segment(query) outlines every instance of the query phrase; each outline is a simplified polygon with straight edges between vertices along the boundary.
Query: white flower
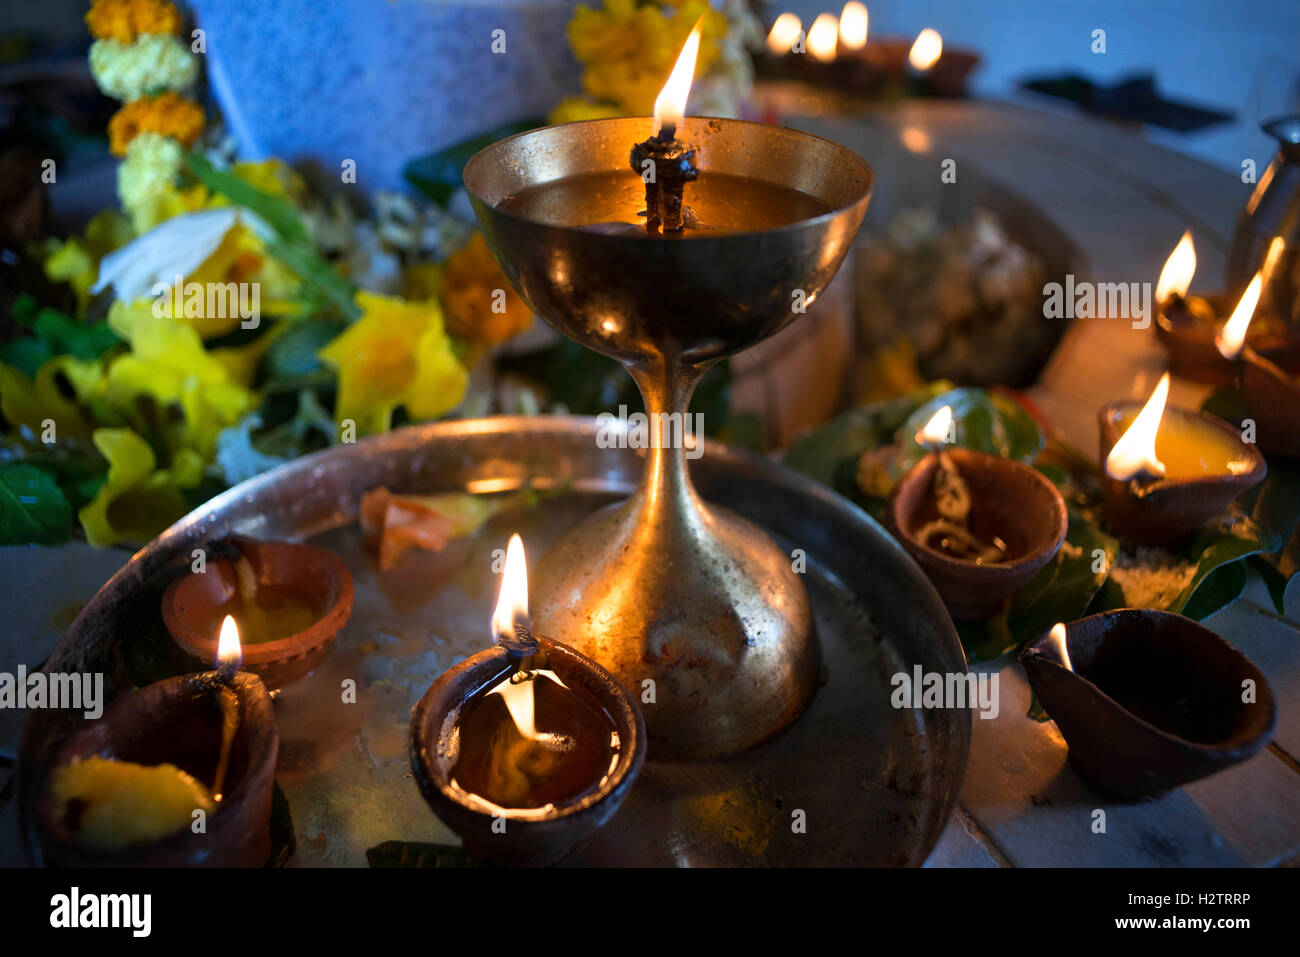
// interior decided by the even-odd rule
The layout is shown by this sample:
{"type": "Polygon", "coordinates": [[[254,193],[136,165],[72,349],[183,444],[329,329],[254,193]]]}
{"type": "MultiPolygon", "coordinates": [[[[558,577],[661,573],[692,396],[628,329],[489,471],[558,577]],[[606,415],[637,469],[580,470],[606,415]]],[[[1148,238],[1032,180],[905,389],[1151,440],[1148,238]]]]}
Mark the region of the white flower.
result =
{"type": "Polygon", "coordinates": [[[258,217],[246,209],[235,207],[220,207],[173,217],[126,245],[105,256],[100,263],[98,280],[91,291],[96,294],[111,285],[117,299],[129,302],[151,296],[159,283],[172,284],[178,276],[188,276],[214,253],[230,229],[240,221],[265,237],[270,234],[269,227],[258,217]]]}
{"type": "Polygon", "coordinates": [[[198,74],[198,60],[177,37],[154,34],[142,34],[128,45],[113,39],[96,40],[90,48],[89,63],[95,82],[106,95],[124,102],[134,101],[147,94],[168,91],[182,92],[195,84],[198,74]]]}

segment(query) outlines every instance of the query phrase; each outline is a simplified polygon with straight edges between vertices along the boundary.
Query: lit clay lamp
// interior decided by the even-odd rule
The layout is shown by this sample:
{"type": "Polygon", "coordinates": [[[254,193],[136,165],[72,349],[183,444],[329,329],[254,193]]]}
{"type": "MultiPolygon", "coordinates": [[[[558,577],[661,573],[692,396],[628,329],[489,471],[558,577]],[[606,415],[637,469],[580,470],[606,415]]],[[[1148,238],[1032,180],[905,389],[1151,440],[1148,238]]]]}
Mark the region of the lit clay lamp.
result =
{"type": "Polygon", "coordinates": [[[891,521],[902,543],[926,573],[955,619],[976,620],[990,618],[1013,592],[1029,581],[1058,552],[1068,529],[1068,515],[1063,498],[1053,484],[1037,470],[1008,459],[959,448],[943,449],[952,421],[951,407],[943,406],[915,439],[933,450],[896,485],[890,504],[891,521]]]}
{"type": "Polygon", "coordinates": [[[470,853],[481,861],[517,865],[553,864],[614,814],[632,787],[644,761],[647,735],[640,710],[620,684],[604,668],[565,645],[529,632],[527,576],[522,540],[515,534],[509,544],[501,589],[492,621],[497,644],[450,669],[435,681],[412,712],[411,761],[419,789],[440,819],[460,835],[470,853]]]}
{"type": "Polygon", "coordinates": [[[1265,478],[1266,462],[1254,445],[1245,443],[1239,431],[1211,414],[1166,406],[1170,377],[1165,372],[1146,404],[1139,409],[1137,401],[1112,402],[1099,411],[1104,508],[1109,526],[1126,544],[1171,547],[1186,544],[1203,525],[1222,513],[1233,500],[1265,478]]]}
{"type": "Polygon", "coordinates": [[[308,544],[262,543],[233,536],[229,541],[238,558],[220,557],[209,561],[202,571],[192,571],[173,582],[163,595],[162,616],[171,636],[184,651],[202,660],[211,660],[215,653],[214,626],[229,614],[242,623],[244,638],[244,667],[276,688],[305,674],[320,662],[333,639],[352,614],[354,592],[352,576],[345,563],[329,551],[308,544]]]}
{"type": "Polygon", "coordinates": [[[1260,354],[1252,346],[1244,345],[1253,314],[1253,303],[1258,297],[1263,281],[1262,272],[1254,277],[1240,305],[1215,342],[1226,359],[1240,359],[1240,387],[1256,425],[1256,436],[1259,446],[1266,451],[1291,458],[1300,458],[1300,380],[1260,354]]]}
{"type": "Polygon", "coordinates": [[[1276,722],[1276,704],[1266,679],[1248,659],[1212,631],[1183,616],[1154,610],[1121,609],[1062,624],[1023,650],[1020,657],[1035,695],[1067,740],[1069,765],[1099,794],[1126,799],[1152,796],[1220,771],[1257,753],[1270,739],[1276,722]]]}
{"type": "MultiPolygon", "coordinates": [[[[1156,335],[1168,353],[1170,370],[1178,376],[1211,385],[1226,385],[1234,381],[1234,364],[1222,354],[1216,343],[1221,317],[1228,314],[1230,302],[1224,295],[1193,296],[1187,292],[1196,270],[1196,256],[1190,232],[1185,232],[1163,267],[1155,292],[1157,306],[1156,335]]],[[[1248,344],[1259,355],[1293,372],[1300,372],[1300,339],[1286,332],[1275,320],[1262,317],[1254,326],[1248,344]]],[[[1277,239],[1263,265],[1266,272],[1279,261],[1283,240],[1277,239]]]]}
{"type": "Polygon", "coordinates": [[[271,849],[270,818],[279,739],[269,693],[259,677],[239,670],[241,649],[235,620],[227,618],[221,629],[217,670],[168,678],[132,692],[110,706],[99,720],[88,721],[71,734],[55,751],[38,800],[37,829],[45,860],[52,865],[80,867],[173,866],[259,867],[267,864],[271,849]]]}

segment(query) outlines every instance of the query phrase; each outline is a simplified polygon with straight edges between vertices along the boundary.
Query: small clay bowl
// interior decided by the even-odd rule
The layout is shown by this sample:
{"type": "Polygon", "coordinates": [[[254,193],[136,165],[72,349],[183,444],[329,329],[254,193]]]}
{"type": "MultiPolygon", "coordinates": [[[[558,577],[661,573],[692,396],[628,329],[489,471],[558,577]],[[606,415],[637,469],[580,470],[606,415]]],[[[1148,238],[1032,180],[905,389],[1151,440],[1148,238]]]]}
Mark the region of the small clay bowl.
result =
{"type": "Polygon", "coordinates": [[[587,695],[613,719],[621,744],[615,765],[598,788],[569,803],[546,809],[504,809],[470,800],[464,791],[452,784],[452,772],[458,756],[458,728],[461,707],[467,700],[504,679],[515,665],[506,650],[497,645],[471,657],[439,676],[413,710],[411,728],[411,763],[419,789],[437,816],[462,838],[471,855],[481,861],[509,865],[546,865],[555,863],[614,814],[628,794],[644,762],[646,747],[645,721],[633,699],[610,673],[587,657],[565,645],[539,636],[538,664],[554,671],[571,689],[587,695]],[[492,828],[499,816],[506,818],[504,831],[492,828]]]}
{"type": "MultiPolygon", "coordinates": [[[[1237,305],[1222,294],[1209,294],[1201,297],[1210,304],[1220,321],[1213,325],[1182,311],[1168,314],[1163,310],[1158,312],[1155,324],[1157,338],[1168,353],[1170,371],[1175,375],[1205,384],[1224,386],[1232,383],[1236,375],[1236,363],[1224,357],[1218,350],[1215,341],[1223,322],[1230,316],[1237,305]]],[[[1291,371],[1300,371],[1300,338],[1261,330],[1257,321],[1247,335],[1247,344],[1261,355],[1291,371]]]]}
{"type": "Polygon", "coordinates": [[[1119,423],[1125,412],[1139,410],[1145,403],[1131,400],[1109,403],[1098,412],[1103,499],[1107,522],[1113,532],[1127,544],[1175,547],[1186,543],[1211,519],[1221,514],[1234,499],[1264,479],[1267,471],[1266,461],[1256,447],[1241,441],[1241,432],[1210,413],[1166,406],[1164,417],[1178,416],[1198,420],[1239,442],[1252,466],[1239,474],[1161,479],[1145,482],[1139,479],[1122,481],[1111,478],[1105,471],[1106,458],[1122,434],[1119,423]]]}
{"type": "Polygon", "coordinates": [[[279,738],[269,693],[260,678],[241,671],[231,680],[239,702],[240,721],[233,742],[222,802],[206,819],[206,833],[195,833],[188,827],[156,841],[110,850],[90,849],[77,842],[66,821],[61,818],[49,792],[52,770],[77,759],[99,756],[149,765],[171,763],[210,787],[219,760],[222,722],[213,672],[167,678],[126,695],[108,707],[98,720],[85,721],[56,748],[37,794],[36,830],[46,862],[57,867],[261,867],[267,864],[271,849],[270,817],[279,738]]]}
{"type": "Polygon", "coordinates": [[[1057,488],[1037,470],[1009,459],[952,447],[945,452],[967,484],[972,498],[970,529],[983,542],[999,536],[1008,544],[1007,561],[983,564],[953,557],[921,542],[915,535],[923,526],[937,516],[932,489],[937,457],[928,455],[898,483],[892,495],[889,514],[895,533],[935,586],[954,620],[983,620],[993,615],[1013,592],[1025,584],[1057,554],[1068,529],[1067,507],[1057,488]]]}
{"type": "Polygon", "coordinates": [[[1276,720],[1275,698],[1265,678],[1249,660],[1214,632],[1181,615],[1145,609],[1123,609],[1083,618],[1066,626],[1066,642],[1074,672],[1063,666],[1050,633],[1024,648],[1020,656],[1034,693],[1067,740],[1069,765],[1099,794],[1128,800],[1156,795],[1220,771],[1259,752],[1271,738],[1276,720]],[[1255,702],[1243,703],[1243,681],[1254,681],[1255,702]]]}
{"type": "Polygon", "coordinates": [[[1256,436],[1259,446],[1266,451],[1287,457],[1300,459],[1300,381],[1273,362],[1260,355],[1249,346],[1242,350],[1242,391],[1256,424],[1256,436]]]}
{"type": "MultiPolygon", "coordinates": [[[[251,562],[259,588],[270,587],[279,594],[304,599],[320,613],[313,625],[291,636],[274,641],[255,643],[243,641],[242,669],[262,676],[267,683],[276,688],[306,674],[321,661],[334,637],[351,616],[354,598],[353,578],[345,563],[327,550],[304,544],[260,543],[245,539],[230,539],[230,543],[251,562]]],[[[209,560],[203,573],[191,572],[172,582],[162,597],[162,617],[172,637],[183,650],[206,663],[216,662],[220,623],[228,605],[239,618],[234,600],[238,592],[234,563],[226,557],[209,560]]]]}

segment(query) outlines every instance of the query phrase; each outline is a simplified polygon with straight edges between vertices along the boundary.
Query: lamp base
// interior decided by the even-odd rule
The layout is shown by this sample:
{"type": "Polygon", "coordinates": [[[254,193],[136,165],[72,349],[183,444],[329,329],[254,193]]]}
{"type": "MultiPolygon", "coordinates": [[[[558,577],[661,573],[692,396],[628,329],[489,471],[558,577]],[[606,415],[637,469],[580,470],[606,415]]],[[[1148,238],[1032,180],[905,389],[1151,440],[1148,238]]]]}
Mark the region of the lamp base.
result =
{"type": "Polygon", "coordinates": [[[564,535],[537,565],[531,588],[535,628],[564,641],[611,671],[640,704],[645,717],[651,760],[707,760],[727,757],[760,743],[791,723],[809,704],[819,680],[819,657],[808,595],[790,557],[753,524],[723,508],[703,504],[690,489],[683,495],[658,496],[644,486],[629,501],[605,508],[564,535]]]}

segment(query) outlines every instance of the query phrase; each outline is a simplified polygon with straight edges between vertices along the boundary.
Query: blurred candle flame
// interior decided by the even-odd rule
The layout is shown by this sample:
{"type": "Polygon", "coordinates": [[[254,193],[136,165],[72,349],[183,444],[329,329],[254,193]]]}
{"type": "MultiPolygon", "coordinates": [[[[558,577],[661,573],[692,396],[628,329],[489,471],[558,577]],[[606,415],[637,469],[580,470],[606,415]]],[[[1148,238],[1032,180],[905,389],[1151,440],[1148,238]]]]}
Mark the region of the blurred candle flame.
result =
{"type": "Polygon", "coordinates": [[[838,31],[838,24],[834,16],[829,13],[822,13],[815,20],[807,35],[807,49],[818,60],[824,62],[833,62],[836,57],[836,42],[838,31]]]}
{"type": "Polygon", "coordinates": [[[1106,472],[1115,480],[1126,481],[1143,472],[1158,476],[1164,476],[1165,466],[1156,457],[1155,442],[1167,400],[1170,384],[1170,376],[1167,371],[1162,376],[1156,388],[1138,415],[1112,448],[1106,459],[1106,472]]]}
{"type": "Polygon", "coordinates": [[[859,50],[867,45],[869,16],[867,7],[857,0],[850,0],[843,7],[840,17],[838,31],[839,45],[846,50],[859,50]]]}
{"type": "Polygon", "coordinates": [[[1065,624],[1057,622],[1051,629],[1050,636],[1056,648],[1062,663],[1068,670],[1074,671],[1068,649],[1067,642],[1067,630],[1065,624]]]}
{"type": "Polygon", "coordinates": [[[232,615],[226,615],[223,620],[219,634],[217,661],[218,668],[224,670],[237,671],[242,663],[242,649],[237,624],[232,615]]]}
{"type": "Polygon", "coordinates": [[[953,421],[952,407],[944,404],[931,418],[916,436],[918,443],[924,445],[938,445],[945,444],[953,421]]]}
{"type": "Polygon", "coordinates": [[[766,42],[767,49],[774,55],[788,54],[792,52],[795,41],[802,32],[802,22],[798,16],[788,11],[778,16],[769,33],[766,42]]]}
{"type": "Polygon", "coordinates": [[[1196,271],[1197,260],[1191,233],[1186,230],[1163,266],[1155,291],[1155,298],[1158,305],[1163,303],[1174,295],[1185,296],[1196,271]]]}
{"type": "Polygon", "coordinates": [[[1257,272],[1247,287],[1232,314],[1215,339],[1216,348],[1224,358],[1231,360],[1236,358],[1244,345],[1248,329],[1255,313],[1262,289],[1263,277],[1262,272],[1257,272]]]}
{"type": "Polygon", "coordinates": [[[654,103],[655,134],[659,135],[665,126],[675,127],[684,117],[692,83],[700,42],[703,19],[703,15],[694,26],[683,47],[674,67],[654,103]]]}
{"type": "Polygon", "coordinates": [[[908,57],[909,65],[916,71],[925,72],[932,68],[939,59],[942,52],[942,39],[940,34],[932,28],[925,28],[919,33],[910,50],[908,57]]]}

